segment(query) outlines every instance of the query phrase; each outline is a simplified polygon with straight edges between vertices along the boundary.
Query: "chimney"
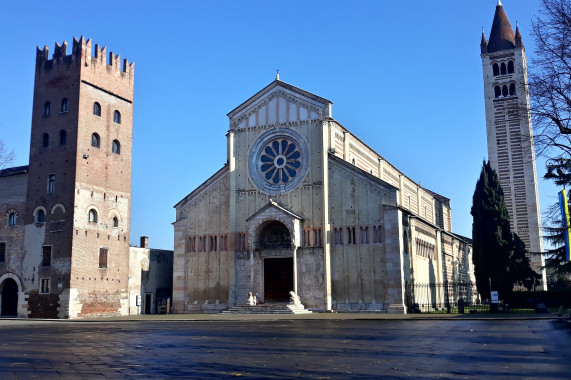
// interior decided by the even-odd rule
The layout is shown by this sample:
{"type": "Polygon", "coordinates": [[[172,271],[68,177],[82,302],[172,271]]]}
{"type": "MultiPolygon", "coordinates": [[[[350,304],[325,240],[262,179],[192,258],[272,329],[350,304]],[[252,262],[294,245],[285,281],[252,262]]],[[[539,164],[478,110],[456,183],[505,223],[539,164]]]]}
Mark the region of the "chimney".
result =
{"type": "Polygon", "coordinates": [[[140,241],[140,247],[143,248],[148,248],[148,239],[150,239],[146,236],[141,236],[140,241]]]}

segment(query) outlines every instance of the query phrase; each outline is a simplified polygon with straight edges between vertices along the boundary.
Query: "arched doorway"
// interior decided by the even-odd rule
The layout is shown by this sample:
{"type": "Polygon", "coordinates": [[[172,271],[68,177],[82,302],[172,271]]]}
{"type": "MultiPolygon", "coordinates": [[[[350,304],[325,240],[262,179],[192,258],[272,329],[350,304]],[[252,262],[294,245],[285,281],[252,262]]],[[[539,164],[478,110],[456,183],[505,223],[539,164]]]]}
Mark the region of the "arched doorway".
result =
{"type": "Polygon", "coordinates": [[[289,231],[285,225],[278,221],[274,221],[269,223],[264,227],[259,236],[259,246],[262,251],[262,256],[270,256],[263,259],[264,271],[264,302],[286,302],[290,300],[289,292],[294,289],[294,271],[291,236],[289,231]]]}
{"type": "Polygon", "coordinates": [[[15,280],[11,278],[6,278],[2,284],[0,284],[1,290],[1,309],[0,316],[17,316],[18,289],[18,285],[15,280]]]}

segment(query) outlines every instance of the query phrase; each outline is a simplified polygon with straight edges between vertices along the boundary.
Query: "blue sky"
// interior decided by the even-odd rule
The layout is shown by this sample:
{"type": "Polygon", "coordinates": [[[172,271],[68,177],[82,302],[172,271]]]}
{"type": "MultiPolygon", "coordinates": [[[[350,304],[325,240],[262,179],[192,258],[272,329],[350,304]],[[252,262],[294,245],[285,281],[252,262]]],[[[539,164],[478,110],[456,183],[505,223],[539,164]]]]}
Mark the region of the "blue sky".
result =
{"type": "MultiPolygon", "coordinates": [[[[173,249],[174,205],[222,166],[226,160],[227,113],[272,81],[279,67],[281,80],[333,101],[333,117],[422,186],[451,198],[454,232],[471,237],[471,200],[483,159],[487,157],[482,70],[479,45],[483,26],[488,36],[497,0],[449,1],[185,1],[57,1],[43,2],[20,0],[4,4],[0,13],[0,46],[3,52],[0,62],[0,137],[17,155],[16,165],[26,165],[28,161],[36,46],[48,45],[52,53],[55,42],[71,41],[81,35],[135,63],[134,131],[131,241],[137,245],[139,236],[148,235],[153,248],[173,249]]],[[[534,53],[530,22],[539,9],[539,0],[504,0],[503,4],[513,27],[518,20],[529,59],[534,53]]],[[[556,188],[541,178],[539,184],[542,211],[556,200],[556,188]]],[[[541,159],[538,164],[540,177],[544,171],[541,159]]]]}

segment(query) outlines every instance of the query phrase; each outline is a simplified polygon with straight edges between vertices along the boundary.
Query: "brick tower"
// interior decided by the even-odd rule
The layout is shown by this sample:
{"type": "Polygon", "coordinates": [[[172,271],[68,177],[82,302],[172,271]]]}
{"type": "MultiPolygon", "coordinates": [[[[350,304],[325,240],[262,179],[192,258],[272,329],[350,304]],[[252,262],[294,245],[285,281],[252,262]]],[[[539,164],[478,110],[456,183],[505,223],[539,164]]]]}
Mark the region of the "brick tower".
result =
{"type": "Polygon", "coordinates": [[[111,53],[106,58],[106,49],[95,45],[93,57],[91,41],[74,39],[71,54],[67,55],[67,43],[57,44],[50,60],[47,47],[37,50],[27,193],[26,250],[24,282],[32,282],[26,288],[39,289],[28,294],[29,317],[48,317],[71,318],[89,316],[123,314],[127,312],[127,299],[131,190],[132,120],[134,65],[111,53]]]}
{"type": "MultiPolygon", "coordinates": [[[[481,50],[483,70],[487,133],[488,157],[492,167],[497,171],[504,194],[510,217],[512,231],[516,232],[530,252],[543,252],[539,201],[531,119],[525,110],[529,110],[529,98],[527,88],[527,59],[521,34],[517,25],[515,33],[508,19],[500,0],[498,1],[488,42],[482,31],[481,50]]],[[[531,255],[531,266],[536,272],[541,273],[545,285],[544,257],[538,255],[531,255]]]]}

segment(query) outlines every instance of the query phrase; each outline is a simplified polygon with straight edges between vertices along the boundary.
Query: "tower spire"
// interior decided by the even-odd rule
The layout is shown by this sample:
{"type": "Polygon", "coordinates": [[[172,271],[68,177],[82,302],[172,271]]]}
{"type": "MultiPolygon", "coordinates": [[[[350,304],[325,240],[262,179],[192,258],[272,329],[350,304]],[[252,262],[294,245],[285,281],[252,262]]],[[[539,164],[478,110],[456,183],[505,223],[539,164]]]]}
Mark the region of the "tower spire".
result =
{"type": "Polygon", "coordinates": [[[524,47],[521,34],[520,32],[518,23],[516,22],[515,42],[516,47],[524,47]]]}
{"type": "Polygon", "coordinates": [[[481,53],[483,54],[487,53],[488,43],[486,39],[485,32],[484,33],[484,29],[482,26],[481,46],[481,53]]]}
{"type": "Polygon", "coordinates": [[[516,46],[515,41],[515,35],[512,27],[502,5],[501,0],[498,0],[488,44],[487,52],[489,53],[503,50],[512,49],[516,46]]]}

